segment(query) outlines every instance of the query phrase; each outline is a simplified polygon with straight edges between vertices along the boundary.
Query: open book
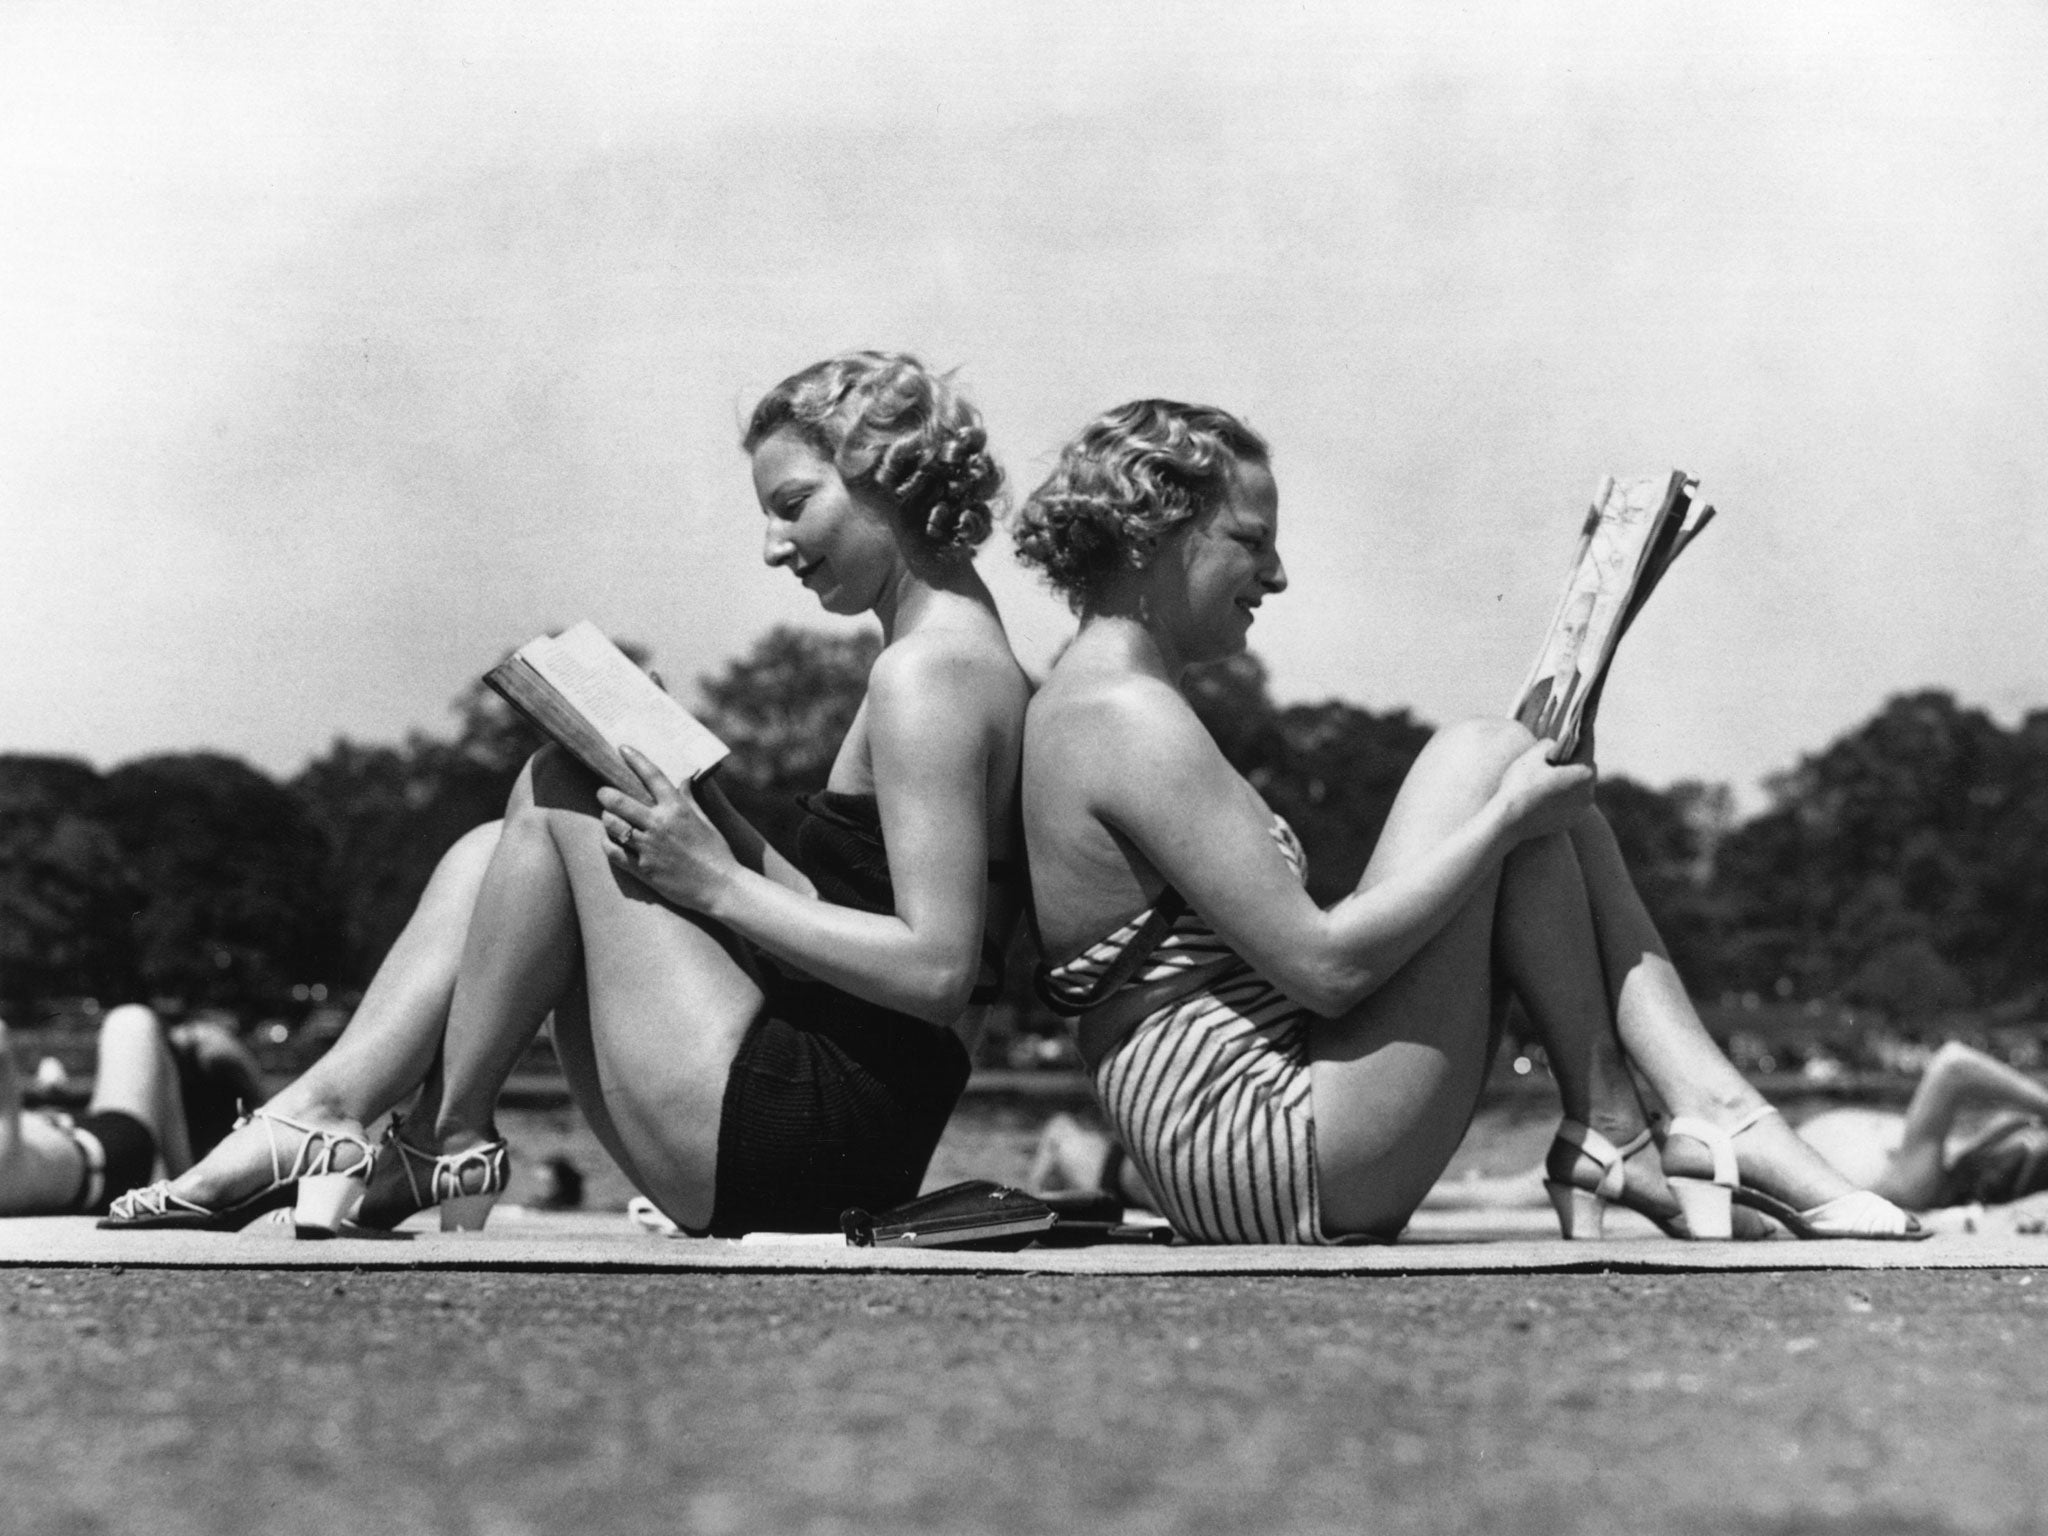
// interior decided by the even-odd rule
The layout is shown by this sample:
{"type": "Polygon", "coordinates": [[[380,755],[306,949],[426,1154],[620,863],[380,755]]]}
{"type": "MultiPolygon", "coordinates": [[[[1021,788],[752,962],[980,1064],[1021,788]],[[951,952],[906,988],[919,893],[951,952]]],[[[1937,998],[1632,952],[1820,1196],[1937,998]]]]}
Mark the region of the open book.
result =
{"type": "Polygon", "coordinates": [[[679,787],[712,768],[728,754],[725,745],[640,669],[597,628],[585,620],[557,636],[534,639],[485,675],[483,680],[532,723],[610,785],[641,800],[647,792],[617,748],[630,745],[651,760],[679,787]]]}
{"type": "Polygon", "coordinates": [[[1698,482],[1676,469],[1668,475],[1626,481],[1604,478],[1588,513],[1563,597],[1534,665],[1510,713],[1539,737],[1557,740],[1557,761],[1569,759],[1592,720],[1615,648],[1667,569],[1714,516],[1713,508],[1695,503],[1698,482]]]}

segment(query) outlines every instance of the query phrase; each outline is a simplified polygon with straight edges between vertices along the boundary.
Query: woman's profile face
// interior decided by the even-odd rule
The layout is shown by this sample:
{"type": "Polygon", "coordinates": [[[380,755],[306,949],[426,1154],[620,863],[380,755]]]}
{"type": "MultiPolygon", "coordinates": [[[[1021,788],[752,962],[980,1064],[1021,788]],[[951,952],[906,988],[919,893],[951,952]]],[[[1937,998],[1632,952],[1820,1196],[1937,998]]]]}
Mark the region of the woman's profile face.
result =
{"type": "Polygon", "coordinates": [[[1175,578],[1157,606],[1160,617],[1176,630],[1177,646],[1190,663],[1220,659],[1244,650],[1256,611],[1265,597],[1286,589],[1287,577],[1277,547],[1278,499],[1276,480],[1266,466],[1241,460],[1233,470],[1228,491],[1215,506],[1195,519],[1178,539],[1162,549],[1162,563],[1175,578]]]}
{"type": "Polygon", "coordinates": [[[849,488],[832,462],[794,429],[785,426],[762,440],[752,453],[753,481],[766,522],[764,558],[768,565],[789,568],[829,612],[851,615],[873,608],[902,559],[888,512],[873,499],[849,488]]]}

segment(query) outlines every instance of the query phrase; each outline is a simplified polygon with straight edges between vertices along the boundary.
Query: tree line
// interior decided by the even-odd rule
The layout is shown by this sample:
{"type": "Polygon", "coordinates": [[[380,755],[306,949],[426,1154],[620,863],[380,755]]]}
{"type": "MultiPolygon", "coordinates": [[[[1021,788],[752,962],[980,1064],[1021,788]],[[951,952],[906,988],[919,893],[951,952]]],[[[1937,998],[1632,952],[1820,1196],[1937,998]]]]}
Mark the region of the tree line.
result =
{"type": "MultiPolygon", "coordinates": [[[[340,740],[283,783],[234,758],[209,752],[149,756],[102,773],[75,758],[0,755],[0,1005],[22,1019],[57,998],[166,998],[245,1013],[287,1013],[314,990],[343,997],[366,983],[446,848],[466,830],[497,815],[536,737],[480,683],[457,699],[451,734],[413,733],[394,746],[340,740]]],[[[1904,1020],[1975,1007],[2038,1008],[2048,984],[2048,711],[2008,728],[1941,691],[1906,693],[1769,783],[1766,809],[1739,820],[1726,787],[1684,782],[1659,790],[1615,775],[1598,790],[1651,910],[1696,992],[1840,1001],[1904,1020]]],[[[1403,775],[1430,732],[1406,710],[1377,713],[1342,702],[1277,705],[1261,662],[1247,655],[1198,675],[1193,701],[1230,760],[1297,829],[1310,853],[1310,893],[1327,903],[1356,883],[1403,775]]],[[[696,686],[699,714],[734,750],[723,772],[729,792],[773,840],[790,828],[793,794],[822,786],[877,650],[877,640],[780,627],[696,686]]]]}

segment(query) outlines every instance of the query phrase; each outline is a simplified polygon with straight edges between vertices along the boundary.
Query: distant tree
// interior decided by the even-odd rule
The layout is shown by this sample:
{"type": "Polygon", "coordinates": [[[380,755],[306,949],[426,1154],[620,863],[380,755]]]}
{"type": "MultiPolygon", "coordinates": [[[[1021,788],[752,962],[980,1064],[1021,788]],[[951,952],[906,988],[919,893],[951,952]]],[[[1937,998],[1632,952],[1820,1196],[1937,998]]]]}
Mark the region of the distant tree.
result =
{"type": "Polygon", "coordinates": [[[2048,993],[2048,710],[2029,713],[2004,737],[2004,769],[1990,789],[1979,786],[1972,798],[1996,829],[1979,850],[1976,872],[1980,905],[1988,920],[1978,965],[1992,994],[2017,1000],[2048,993]]]}
{"type": "Polygon", "coordinates": [[[542,738],[480,680],[456,699],[457,733],[452,741],[413,731],[401,746],[364,746],[339,738],[292,781],[291,789],[327,838],[343,912],[344,957],[340,979],[349,986],[365,985],[411,914],[433,870],[447,849],[470,829],[501,816],[515,779],[542,738]]]}
{"type": "Polygon", "coordinates": [[[1886,977],[1919,977],[1897,995],[1996,998],[2041,981],[2048,968],[2040,938],[2048,912],[2042,865],[2048,861],[2048,806],[2040,786],[2048,765],[2048,727],[2031,723],[2009,734],[1979,710],[1962,708],[1947,692],[1929,691],[1893,697],[1873,718],[1771,782],[1772,809],[1732,832],[1718,854],[1716,879],[1741,939],[1730,960],[1758,990],[1782,977],[1805,996],[1844,991],[1854,978],[1866,994],[1886,977]],[[1944,968],[1936,986],[1929,958],[1944,968]]]}
{"type": "Polygon", "coordinates": [[[278,1006],[294,984],[336,977],[345,958],[327,839],[294,794],[237,759],[206,752],[147,758],[115,769],[104,781],[105,819],[117,838],[141,901],[132,923],[138,979],[147,992],[238,1009],[278,1006]]]}
{"type": "Polygon", "coordinates": [[[129,923],[137,898],[115,832],[106,824],[102,779],[90,765],[70,758],[0,755],[0,1000],[19,1002],[57,996],[123,996],[135,989],[134,945],[129,923]]]}
{"type": "Polygon", "coordinates": [[[1851,1003],[1880,1009],[1894,1018],[1927,1018],[1968,1008],[1973,999],[1970,986],[1955,968],[1942,959],[1924,937],[1912,936],[1884,945],[1871,952],[1845,982],[1841,990],[1844,998],[1851,1003]]]}

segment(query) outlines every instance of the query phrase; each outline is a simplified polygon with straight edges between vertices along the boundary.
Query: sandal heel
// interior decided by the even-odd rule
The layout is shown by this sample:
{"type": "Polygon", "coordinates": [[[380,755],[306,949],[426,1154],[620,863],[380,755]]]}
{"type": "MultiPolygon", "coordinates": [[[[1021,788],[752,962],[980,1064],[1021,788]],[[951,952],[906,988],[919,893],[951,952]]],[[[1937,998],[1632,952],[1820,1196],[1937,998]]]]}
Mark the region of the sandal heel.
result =
{"type": "Polygon", "coordinates": [[[458,1196],[442,1201],[439,1206],[442,1232],[474,1232],[484,1229],[489,1213],[499,1198],[499,1191],[494,1190],[482,1193],[458,1196]]]}
{"type": "Polygon", "coordinates": [[[1666,1179],[1680,1207],[1687,1230],[1695,1240],[1731,1240],[1733,1233],[1731,1189],[1714,1181],[1673,1175],[1666,1179]]]}
{"type": "Polygon", "coordinates": [[[1557,1215],[1562,1237],[1565,1241],[1587,1240],[1596,1241],[1603,1239],[1606,1202],[1597,1192],[1546,1179],[1545,1187],[1557,1215]]]}
{"type": "Polygon", "coordinates": [[[300,1177],[298,1184],[293,1219],[296,1234],[303,1238],[332,1237],[360,1201],[367,1182],[361,1171],[300,1177]]]}

